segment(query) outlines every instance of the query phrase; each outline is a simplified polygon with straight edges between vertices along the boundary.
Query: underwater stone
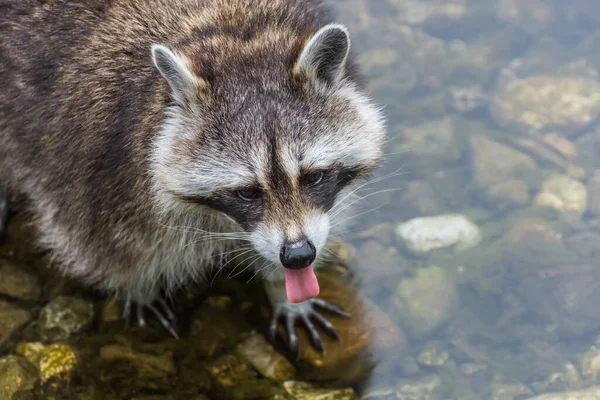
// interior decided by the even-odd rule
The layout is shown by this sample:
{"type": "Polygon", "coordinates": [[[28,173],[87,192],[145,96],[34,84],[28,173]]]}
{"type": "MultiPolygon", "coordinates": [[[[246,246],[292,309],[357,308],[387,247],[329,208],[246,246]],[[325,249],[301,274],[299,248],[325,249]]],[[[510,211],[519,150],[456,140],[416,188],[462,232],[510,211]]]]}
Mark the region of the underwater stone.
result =
{"type": "Polygon", "coordinates": [[[35,367],[22,358],[14,355],[10,355],[0,359],[0,399],[5,400],[17,400],[34,399],[34,389],[37,383],[37,371],[35,367]]]}
{"type": "Polygon", "coordinates": [[[291,363],[271,346],[262,335],[254,334],[237,345],[237,350],[260,374],[267,378],[277,381],[284,381],[292,378],[295,374],[295,369],[291,363]]]}
{"type": "Polygon", "coordinates": [[[18,331],[21,327],[31,319],[31,314],[26,310],[14,306],[7,302],[0,300],[0,345],[4,344],[14,332],[18,331]]]}
{"type": "Polygon", "coordinates": [[[595,217],[600,216],[600,170],[595,170],[593,174],[587,183],[588,197],[588,210],[589,214],[595,217]]]}
{"type": "Polygon", "coordinates": [[[481,241],[481,234],[479,228],[464,215],[456,214],[445,214],[437,216],[414,218],[397,226],[396,231],[398,240],[405,245],[408,250],[416,254],[423,254],[435,249],[454,246],[457,251],[468,249],[475,246],[481,241]]]}
{"type": "Polygon", "coordinates": [[[73,378],[77,375],[79,366],[78,357],[76,351],[68,345],[56,344],[45,347],[39,354],[39,373],[42,384],[51,386],[54,390],[68,385],[73,378]]]}
{"type": "Polygon", "coordinates": [[[392,299],[391,311],[397,321],[402,321],[403,325],[416,337],[429,334],[440,328],[454,316],[458,310],[458,292],[455,284],[442,268],[435,266],[424,268],[419,268],[414,277],[403,279],[399,284],[392,299]]]}
{"type": "Polygon", "coordinates": [[[303,382],[288,381],[283,384],[286,391],[297,400],[353,400],[357,398],[352,388],[340,389],[324,389],[316,388],[311,384],[303,382]]]}
{"type": "Polygon", "coordinates": [[[43,341],[60,341],[65,340],[73,334],[85,330],[91,323],[94,312],[93,305],[79,298],[64,296],[59,296],[54,299],[42,309],[38,322],[39,326],[40,335],[43,341]]]}
{"type": "Polygon", "coordinates": [[[440,377],[436,375],[432,375],[413,381],[406,381],[399,384],[396,393],[398,399],[417,400],[421,400],[438,399],[437,395],[442,385],[442,381],[440,377]]]}
{"type": "Polygon", "coordinates": [[[550,176],[543,182],[541,190],[534,200],[536,206],[555,209],[560,212],[568,212],[580,215],[584,214],[587,208],[587,191],[584,185],[580,182],[566,175],[555,174],[550,176]]]}
{"type": "Polygon", "coordinates": [[[41,292],[39,281],[37,277],[17,267],[8,261],[4,260],[0,260],[0,294],[20,300],[31,301],[37,301],[41,292]]]}
{"type": "Polygon", "coordinates": [[[592,400],[600,398],[600,386],[596,386],[585,389],[573,391],[561,392],[557,392],[544,394],[527,398],[526,400],[592,400]]]}
{"type": "Polygon", "coordinates": [[[15,350],[17,354],[23,357],[29,361],[33,365],[39,365],[39,359],[41,351],[46,347],[40,342],[21,342],[17,344],[17,345],[15,350]]]}
{"type": "Polygon", "coordinates": [[[527,395],[532,395],[533,393],[528,387],[521,383],[507,384],[509,383],[492,383],[491,388],[491,400],[515,400],[520,399],[527,395]]]}

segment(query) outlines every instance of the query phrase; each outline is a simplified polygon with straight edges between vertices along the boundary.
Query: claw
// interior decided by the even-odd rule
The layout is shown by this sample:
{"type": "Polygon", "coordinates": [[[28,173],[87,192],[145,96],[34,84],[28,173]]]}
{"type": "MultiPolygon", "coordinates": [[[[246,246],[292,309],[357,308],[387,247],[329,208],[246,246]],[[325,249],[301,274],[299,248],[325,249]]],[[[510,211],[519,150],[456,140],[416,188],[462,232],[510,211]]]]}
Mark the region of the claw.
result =
{"type": "Polygon", "coordinates": [[[325,347],[315,324],[319,325],[325,333],[334,339],[339,340],[339,336],[333,324],[326,319],[318,309],[326,311],[338,316],[351,317],[350,313],[346,312],[343,308],[320,299],[314,299],[298,304],[286,303],[280,304],[275,307],[273,317],[269,326],[269,339],[273,342],[275,342],[279,320],[283,317],[289,342],[288,346],[293,353],[298,357],[298,337],[295,328],[296,322],[301,322],[308,334],[310,342],[314,348],[324,354],[326,353],[325,347]]]}
{"type": "MultiPolygon", "coordinates": [[[[176,316],[163,299],[159,298],[157,301],[163,310],[163,312],[151,304],[135,303],[137,324],[140,326],[146,326],[146,320],[144,314],[144,308],[149,309],[152,313],[167,330],[171,335],[177,339],[179,339],[175,325],[176,316]]],[[[134,303],[130,295],[128,295],[124,303],[123,318],[128,324],[131,317],[131,310],[134,303]]]]}

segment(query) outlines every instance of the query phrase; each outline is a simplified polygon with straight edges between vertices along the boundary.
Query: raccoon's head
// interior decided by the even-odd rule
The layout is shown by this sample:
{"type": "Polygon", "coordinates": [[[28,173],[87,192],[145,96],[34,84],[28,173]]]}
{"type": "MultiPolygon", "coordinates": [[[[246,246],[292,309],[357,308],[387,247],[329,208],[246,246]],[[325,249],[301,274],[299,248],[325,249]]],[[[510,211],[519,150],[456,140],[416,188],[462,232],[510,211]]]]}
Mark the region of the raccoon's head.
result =
{"type": "Polygon", "coordinates": [[[349,56],[350,40],[346,27],[332,23],[320,29],[303,42],[294,46],[271,35],[255,42],[233,45],[226,42],[227,38],[203,43],[202,48],[182,48],[176,51],[160,45],[153,46],[152,51],[155,66],[169,84],[172,101],[167,110],[167,118],[154,147],[152,170],[158,203],[166,210],[181,210],[189,214],[205,212],[207,207],[228,216],[246,233],[256,251],[284,272],[290,302],[300,302],[317,295],[319,289],[311,266],[324,250],[331,228],[341,221],[341,211],[348,205],[351,191],[379,165],[385,133],[382,117],[351,77],[349,56]]]}

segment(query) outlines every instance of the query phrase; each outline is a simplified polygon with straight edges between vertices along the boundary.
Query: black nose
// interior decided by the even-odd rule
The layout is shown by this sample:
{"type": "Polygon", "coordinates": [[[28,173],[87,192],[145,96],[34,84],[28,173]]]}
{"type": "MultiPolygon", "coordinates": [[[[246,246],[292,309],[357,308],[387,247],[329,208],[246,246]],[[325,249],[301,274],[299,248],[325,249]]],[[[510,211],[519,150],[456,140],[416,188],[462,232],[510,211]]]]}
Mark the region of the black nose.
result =
{"type": "Polygon", "coordinates": [[[313,244],[308,240],[302,240],[297,242],[284,244],[280,253],[280,260],[284,267],[291,269],[301,269],[310,265],[314,260],[316,256],[316,250],[313,244]]]}

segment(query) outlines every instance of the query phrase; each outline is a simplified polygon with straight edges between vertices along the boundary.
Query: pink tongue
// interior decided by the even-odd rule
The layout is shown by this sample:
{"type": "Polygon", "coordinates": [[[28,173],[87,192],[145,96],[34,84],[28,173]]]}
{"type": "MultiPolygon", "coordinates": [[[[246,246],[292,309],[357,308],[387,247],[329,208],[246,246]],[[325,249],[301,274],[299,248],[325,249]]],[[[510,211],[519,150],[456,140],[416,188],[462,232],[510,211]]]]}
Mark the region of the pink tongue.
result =
{"type": "Polygon", "coordinates": [[[291,303],[299,303],[316,297],[320,292],[318,281],[311,265],[305,268],[294,270],[284,268],[287,295],[288,299],[291,303]]]}

